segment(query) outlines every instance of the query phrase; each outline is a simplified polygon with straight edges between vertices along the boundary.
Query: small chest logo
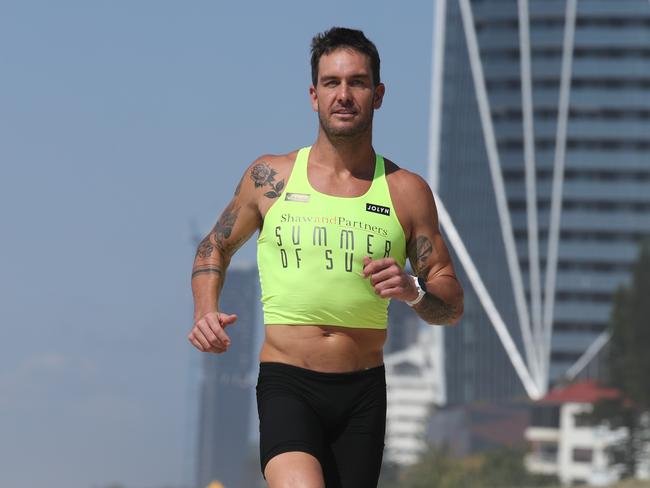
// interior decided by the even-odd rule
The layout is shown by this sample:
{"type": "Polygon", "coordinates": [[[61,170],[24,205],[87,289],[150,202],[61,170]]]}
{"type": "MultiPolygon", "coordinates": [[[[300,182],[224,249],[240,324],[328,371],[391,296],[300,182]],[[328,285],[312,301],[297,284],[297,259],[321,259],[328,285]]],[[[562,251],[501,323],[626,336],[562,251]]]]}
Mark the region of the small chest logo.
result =
{"type": "Polygon", "coordinates": [[[390,208],[388,207],[378,205],[370,203],[366,203],[366,211],[367,211],[384,215],[390,215],[390,208]]]}
{"type": "Polygon", "coordinates": [[[286,193],[285,196],[285,200],[288,201],[300,202],[305,203],[309,202],[310,198],[310,194],[294,193],[286,193]]]}

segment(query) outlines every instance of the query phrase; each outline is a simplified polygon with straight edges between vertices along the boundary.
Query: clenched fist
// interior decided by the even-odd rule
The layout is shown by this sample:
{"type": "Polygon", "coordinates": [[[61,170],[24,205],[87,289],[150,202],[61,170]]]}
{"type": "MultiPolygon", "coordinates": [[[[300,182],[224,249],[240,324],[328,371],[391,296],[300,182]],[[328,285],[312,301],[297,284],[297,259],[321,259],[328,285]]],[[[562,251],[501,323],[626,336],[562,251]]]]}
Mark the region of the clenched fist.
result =
{"type": "Polygon", "coordinates": [[[195,322],[188,336],[188,340],[198,349],[203,352],[223,353],[228,350],[231,342],[229,337],[225,332],[225,327],[231,325],[237,320],[237,316],[231,313],[231,315],[219,312],[209,312],[195,322]]]}
{"type": "Polygon", "coordinates": [[[383,258],[374,260],[367,256],[363,258],[364,267],[363,272],[365,278],[370,278],[371,282],[376,293],[383,298],[393,298],[405,301],[411,301],[416,299],[418,295],[417,289],[410,275],[400,267],[394,258],[383,258]]]}

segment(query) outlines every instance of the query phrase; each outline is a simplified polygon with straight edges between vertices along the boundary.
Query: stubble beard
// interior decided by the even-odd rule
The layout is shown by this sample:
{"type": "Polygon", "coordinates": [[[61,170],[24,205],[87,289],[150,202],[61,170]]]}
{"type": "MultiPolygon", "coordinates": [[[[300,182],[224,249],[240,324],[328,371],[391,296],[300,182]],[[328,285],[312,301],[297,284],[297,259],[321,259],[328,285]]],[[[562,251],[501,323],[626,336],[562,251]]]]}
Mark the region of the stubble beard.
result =
{"type": "Polygon", "coordinates": [[[319,110],[318,114],[320,126],[329,140],[333,142],[347,142],[356,140],[361,138],[367,131],[371,130],[374,110],[370,112],[370,115],[367,119],[358,121],[358,123],[351,126],[343,127],[334,127],[330,125],[328,119],[319,110]]]}

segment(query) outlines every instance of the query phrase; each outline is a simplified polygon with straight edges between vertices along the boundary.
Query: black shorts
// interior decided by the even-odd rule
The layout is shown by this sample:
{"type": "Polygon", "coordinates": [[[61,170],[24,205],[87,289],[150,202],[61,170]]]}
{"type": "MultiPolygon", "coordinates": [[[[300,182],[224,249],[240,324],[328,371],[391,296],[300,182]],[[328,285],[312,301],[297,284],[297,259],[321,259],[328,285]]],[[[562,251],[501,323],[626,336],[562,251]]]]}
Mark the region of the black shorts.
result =
{"type": "Polygon", "coordinates": [[[257,388],[257,400],[260,423],[260,457],[262,474],[270,458],[285,452],[298,451],[309,453],[318,459],[322,468],[327,488],[376,488],[382,461],[386,416],[386,387],[384,366],[348,373],[323,373],[281,363],[261,362],[257,388]]]}

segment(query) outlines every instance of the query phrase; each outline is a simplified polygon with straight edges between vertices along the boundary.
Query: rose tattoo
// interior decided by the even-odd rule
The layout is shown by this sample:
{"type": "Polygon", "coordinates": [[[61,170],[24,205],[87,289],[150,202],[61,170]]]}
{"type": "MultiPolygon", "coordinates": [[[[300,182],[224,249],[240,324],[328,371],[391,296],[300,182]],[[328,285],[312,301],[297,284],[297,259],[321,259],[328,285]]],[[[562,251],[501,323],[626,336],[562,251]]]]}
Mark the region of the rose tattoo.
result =
{"type": "Polygon", "coordinates": [[[267,186],[271,186],[271,190],[265,193],[265,196],[269,198],[277,198],[281,193],[284,186],[284,180],[275,183],[275,177],[278,173],[266,163],[262,162],[255,165],[252,169],[250,175],[251,179],[253,180],[256,188],[267,186]]]}

